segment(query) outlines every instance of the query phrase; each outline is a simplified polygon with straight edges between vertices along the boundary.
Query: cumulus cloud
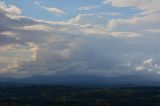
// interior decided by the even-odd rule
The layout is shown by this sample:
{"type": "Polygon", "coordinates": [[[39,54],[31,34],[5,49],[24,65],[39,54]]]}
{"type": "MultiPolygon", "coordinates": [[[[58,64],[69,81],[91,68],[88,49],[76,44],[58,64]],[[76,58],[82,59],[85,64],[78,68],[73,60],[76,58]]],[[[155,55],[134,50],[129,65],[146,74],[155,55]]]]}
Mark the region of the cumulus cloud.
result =
{"type": "Polygon", "coordinates": [[[160,65],[158,63],[157,64],[153,58],[148,59],[144,60],[142,64],[141,65],[136,67],[136,70],[139,71],[144,71],[155,72],[159,74],[160,74],[160,65]]]}
{"type": "Polygon", "coordinates": [[[19,16],[21,10],[17,7],[12,5],[7,5],[3,2],[1,2],[0,5],[0,23],[1,28],[0,33],[0,45],[1,63],[2,63],[0,69],[4,71],[3,72],[5,71],[5,73],[12,69],[16,69],[19,65],[15,65],[16,62],[16,64],[20,63],[16,61],[28,61],[33,60],[29,57],[31,56],[34,58],[35,58],[34,56],[35,54],[32,55],[33,47],[29,45],[29,39],[34,39],[30,36],[26,37],[27,35],[27,33],[19,28],[17,27],[20,27],[29,25],[33,24],[32,25],[39,22],[36,22],[30,18],[26,17],[23,17],[19,16]],[[3,63],[1,62],[3,61],[3,63]]]}

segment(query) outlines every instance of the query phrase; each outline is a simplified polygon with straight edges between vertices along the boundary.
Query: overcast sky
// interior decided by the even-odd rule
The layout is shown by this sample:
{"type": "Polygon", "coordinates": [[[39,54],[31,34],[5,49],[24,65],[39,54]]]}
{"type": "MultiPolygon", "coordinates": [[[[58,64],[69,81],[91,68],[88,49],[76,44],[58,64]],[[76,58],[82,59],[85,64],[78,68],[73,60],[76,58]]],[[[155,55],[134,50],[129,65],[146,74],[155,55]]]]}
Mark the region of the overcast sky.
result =
{"type": "Polygon", "coordinates": [[[60,75],[64,76],[71,75],[93,75],[109,77],[115,77],[133,75],[148,75],[152,77],[155,75],[160,75],[160,0],[0,0],[0,77],[21,78],[27,78],[37,76],[55,76],[60,75]]]}

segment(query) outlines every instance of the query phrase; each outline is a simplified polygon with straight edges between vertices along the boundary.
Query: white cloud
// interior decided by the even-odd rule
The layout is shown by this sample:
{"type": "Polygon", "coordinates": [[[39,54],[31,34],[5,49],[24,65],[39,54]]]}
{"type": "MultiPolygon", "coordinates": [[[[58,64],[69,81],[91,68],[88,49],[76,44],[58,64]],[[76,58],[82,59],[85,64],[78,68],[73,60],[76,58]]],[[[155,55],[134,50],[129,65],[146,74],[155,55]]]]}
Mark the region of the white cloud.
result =
{"type": "Polygon", "coordinates": [[[65,13],[63,10],[57,8],[53,8],[52,6],[52,8],[48,7],[44,7],[43,5],[43,8],[50,12],[51,13],[52,13],[58,16],[66,14],[65,13]]]}
{"type": "Polygon", "coordinates": [[[120,16],[122,14],[118,12],[101,12],[100,15],[111,16],[120,16]]]}
{"type": "Polygon", "coordinates": [[[92,10],[96,9],[100,7],[100,5],[91,5],[87,6],[83,6],[78,9],[80,10],[92,10]]]}
{"type": "Polygon", "coordinates": [[[104,17],[98,16],[94,14],[80,14],[75,17],[69,20],[69,23],[80,25],[88,25],[86,24],[91,25],[96,25],[97,23],[97,25],[101,24],[105,24],[104,23],[106,20],[104,17]]]}
{"type": "Polygon", "coordinates": [[[7,13],[7,15],[14,15],[19,14],[23,11],[14,5],[5,5],[5,3],[4,2],[0,2],[0,11],[3,12],[7,13]]]}
{"type": "Polygon", "coordinates": [[[138,71],[144,71],[145,69],[145,67],[143,66],[137,66],[136,69],[138,71]]]}
{"type": "Polygon", "coordinates": [[[160,22],[159,20],[160,14],[159,16],[160,11],[159,4],[160,6],[160,1],[156,0],[151,0],[153,1],[147,0],[140,0],[142,1],[136,0],[104,0],[104,4],[110,4],[114,7],[122,7],[135,8],[139,10],[139,12],[138,12],[132,16],[133,17],[122,19],[124,18],[114,19],[113,19],[108,22],[107,27],[110,31],[117,32],[131,32],[136,33],[143,36],[156,34],[156,33],[160,31],[156,30],[160,28],[160,25],[158,23],[160,22]]]}
{"type": "Polygon", "coordinates": [[[15,37],[16,33],[15,32],[7,31],[3,31],[5,32],[0,32],[0,35],[3,35],[11,37],[15,37]]]}
{"type": "Polygon", "coordinates": [[[152,13],[153,12],[159,12],[160,9],[159,8],[160,1],[156,0],[151,0],[153,1],[147,0],[140,0],[142,1],[136,0],[104,0],[103,4],[104,3],[105,4],[109,4],[107,3],[111,4],[116,7],[134,7],[139,9],[143,11],[143,12],[148,14],[148,12],[152,13]]]}
{"type": "Polygon", "coordinates": [[[35,4],[40,6],[40,3],[38,1],[34,1],[34,5],[35,4]]]}
{"type": "Polygon", "coordinates": [[[155,72],[159,74],[160,72],[160,65],[156,63],[154,59],[152,58],[144,60],[142,64],[141,65],[136,67],[136,70],[139,71],[144,71],[155,72]]]}
{"type": "Polygon", "coordinates": [[[30,48],[30,52],[32,52],[32,55],[31,60],[34,61],[37,59],[37,55],[38,47],[37,45],[32,43],[28,43],[28,44],[30,48]]]}
{"type": "Polygon", "coordinates": [[[129,32],[111,32],[111,35],[117,37],[130,37],[130,38],[134,37],[138,37],[141,36],[137,33],[129,32]]]}
{"type": "Polygon", "coordinates": [[[35,4],[41,7],[51,13],[58,16],[64,15],[66,13],[61,9],[53,7],[48,7],[41,5],[38,1],[34,1],[35,4]]]}
{"type": "Polygon", "coordinates": [[[151,58],[147,60],[144,60],[143,65],[150,65],[150,66],[154,64],[154,62],[152,58],[151,58]]]}
{"type": "Polygon", "coordinates": [[[24,26],[16,29],[30,30],[32,30],[35,31],[33,30],[38,31],[48,31],[52,30],[52,28],[46,25],[40,24],[36,24],[38,25],[34,25],[24,26]]]}

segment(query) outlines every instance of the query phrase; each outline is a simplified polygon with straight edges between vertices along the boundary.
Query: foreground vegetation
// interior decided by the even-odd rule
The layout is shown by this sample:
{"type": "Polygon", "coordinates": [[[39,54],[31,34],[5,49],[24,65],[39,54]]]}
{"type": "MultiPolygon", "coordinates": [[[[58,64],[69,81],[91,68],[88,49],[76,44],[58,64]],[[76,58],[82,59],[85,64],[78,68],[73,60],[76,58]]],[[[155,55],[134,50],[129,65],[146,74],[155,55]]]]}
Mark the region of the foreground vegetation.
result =
{"type": "Polygon", "coordinates": [[[0,106],[160,106],[160,87],[144,87],[124,88],[91,88],[71,87],[51,86],[29,86],[25,87],[0,87],[0,106]]]}

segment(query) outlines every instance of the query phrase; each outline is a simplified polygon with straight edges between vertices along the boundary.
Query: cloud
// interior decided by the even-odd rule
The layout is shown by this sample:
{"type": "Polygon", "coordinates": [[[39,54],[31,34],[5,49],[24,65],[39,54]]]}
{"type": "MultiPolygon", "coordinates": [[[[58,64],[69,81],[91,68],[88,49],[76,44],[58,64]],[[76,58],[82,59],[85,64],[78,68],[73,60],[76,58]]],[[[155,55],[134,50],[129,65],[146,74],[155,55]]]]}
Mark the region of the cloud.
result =
{"type": "Polygon", "coordinates": [[[111,31],[114,32],[123,32],[138,33],[136,34],[144,36],[149,35],[156,35],[157,33],[157,29],[159,29],[160,27],[160,25],[156,23],[159,23],[159,19],[160,15],[159,16],[160,10],[158,7],[159,4],[160,6],[160,2],[156,0],[148,1],[150,0],[140,0],[142,1],[134,0],[104,0],[103,3],[106,4],[110,4],[114,7],[123,8],[135,8],[139,11],[136,13],[131,17],[126,19],[122,18],[114,19],[110,20],[107,24],[107,28],[111,31]]]}
{"type": "Polygon", "coordinates": [[[141,65],[136,67],[136,70],[139,71],[144,71],[155,72],[159,74],[160,74],[160,70],[159,72],[160,68],[160,65],[156,63],[154,59],[152,58],[148,59],[144,60],[144,61],[141,65]]]}
{"type": "Polygon", "coordinates": [[[61,9],[53,7],[48,7],[41,5],[38,1],[34,1],[35,4],[41,7],[51,13],[58,16],[64,15],[66,13],[61,9]]]}
{"type": "Polygon", "coordinates": [[[36,25],[32,25],[26,26],[19,28],[16,29],[30,30],[33,31],[35,30],[40,31],[44,30],[42,31],[48,31],[52,30],[49,26],[41,24],[42,25],[38,24],[36,25]]]}
{"type": "Polygon", "coordinates": [[[79,10],[92,10],[96,9],[100,7],[100,5],[88,5],[90,6],[85,6],[79,7],[79,10]]]}
{"type": "Polygon", "coordinates": [[[40,3],[38,1],[34,1],[34,5],[35,4],[40,6],[40,3]]]}
{"type": "MultiPolygon", "coordinates": [[[[127,75],[137,75],[141,72],[144,73],[146,72],[140,70],[147,70],[151,68],[153,70],[158,70],[159,62],[155,62],[154,58],[156,59],[160,58],[159,42],[160,36],[157,34],[153,34],[159,29],[158,18],[153,15],[154,19],[150,18],[149,19],[150,15],[141,17],[140,18],[139,13],[135,17],[124,19],[112,19],[110,20],[95,14],[80,14],[66,21],[54,21],[40,20],[20,15],[20,12],[8,12],[8,8],[16,8],[11,6],[9,6],[4,3],[2,3],[0,11],[0,68],[0,76],[5,77],[13,77],[20,78],[36,76],[50,76],[85,75],[95,75],[109,77],[115,77],[127,75]],[[143,19],[148,19],[148,21],[143,21],[143,19]],[[5,53],[11,53],[8,55],[5,53]]],[[[17,7],[17,9],[22,10],[17,7]]]]}
{"type": "Polygon", "coordinates": [[[6,15],[12,15],[19,14],[23,11],[14,5],[5,5],[5,3],[4,2],[0,2],[0,8],[1,12],[8,14],[6,15]]]}
{"type": "Polygon", "coordinates": [[[122,14],[118,12],[101,12],[100,15],[111,16],[120,16],[122,14]]]}
{"type": "Polygon", "coordinates": [[[43,6],[43,8],[50,12],[51,13],[52,13],[58,16],[63,15],[66,13],[62,10],[57,8],[53,8],[52,6],[52,8],[46,7],[43,6]]]}
{"type": "Polygon", "coordinates": [[[142,36],[137,33],[127,32],[111,32],[111,36],[112,35],[116,37],[137,37],[142,36]]]}
{"type": "Polygon", "coordinates": [[[69,20],[70,23],[76,24],[80,25],[78,24],[85,24],[92,25],[99,24],[103,24],[106,20],[106,19],[100,16],[98,16],[95,14],[80,14],[75,17],[69,20]]]}
{"type": "Polygon", "coordinates": [[[158,7],[160,2],[156,0],[148,1],[150,0],[140,0],[142,1],[136,0],[104,0],[103,3],[106,4],[111,4],[116,7],[133,7],[134,9],[134,7],[139,9],[143,11],[142,13],[146,13],[149,14],[147,13],[159,12],[159,8],[158,7]]]}
{"type": "MultiPolygon", "coordinates": [[[[115,7],[121,8],[125,7],[130,8],[135,8],[139,11],[132,16],[128,18],[121,18],[121,16],[118,16],[120,17],[114,19],[114,18],[110,20],[105,17],[105,20],[104,18],[104,14],[103,12],[101,16],[99,13],[99,16],[94,14],[83,14],[79,15],[75,18],[72,18],[72,23],[81,24],[98,24],[102,25],[107,24],[106,31],[112,32],[111,33],[111,35],[118,37],[129,37],[133,36],[136,37],[155,34],[158,35],[159,30],[156,30],[160,28],[159,24],[159,11],[157,7],[159,3],[160,2],[155,0],[151,4],[150,1],[143,0],[145,1],[138,1],[130,0],[132,1],[122,0],[105,0],[104,3],[105,4],[110,4],[115,7]],[[147,23],[146,21],[147,19],[147,23]],[[100,21],[101,20],[103,21],[100,21]]],[[[119,15],[119,13],[112,14],[110,13],[106,13],[106,15],[119,15]]],[[[105,28],[105,26],[102,27],[105,28]]]]}
{"type": "Polygon", "coordinates": [[[35,59],[35,51],[32,55],[33,50],[34,50],[32,46],[29,45],[31,41],[31,40],[28,39],[32,39],[32,42],[36,41],[37,37],[36,39],[33,39],[32,34],[29,38],[27,31],[21,30],[20,28],[24,26],[33,25],[37,23],[37,24],[39,23],[35,21],[30,18],[21,16],[19,16],[21,8],[20,10],[18,7],[11,5],[7,5],[3,2],[1,2],[0,5],[0,21],[1,25],[0,36],[0,54],[1,54],[0,58],[2,59],[0,69],[3,70],[1,73],[2,75],[3,71],[4,73],[8,73],[14,71],[19,66],[18,64],[22,62],[23,61],[30,61],[35,59]],[[15,65],[16,62],[17,65],[15,65]],[[30,58],[31,57],[33,58],[30,58]],[[17,62],[18,61],[20,62],[17,62]]]}
{"type": "Polygon", "coordinates": [[[160,33],[160,29],[152,29],[148,30],[143,30],[146,32],[156,34],[156,33],[159,34],[160,33]]]}

